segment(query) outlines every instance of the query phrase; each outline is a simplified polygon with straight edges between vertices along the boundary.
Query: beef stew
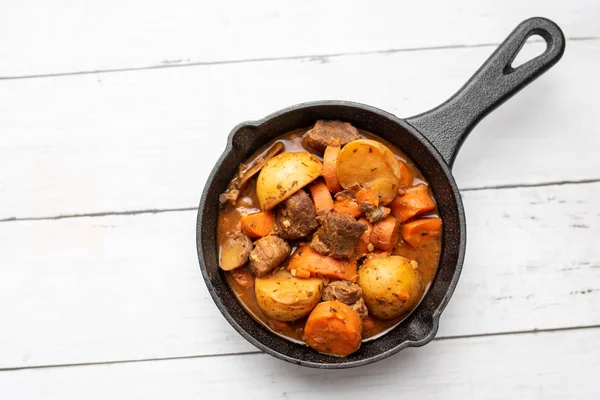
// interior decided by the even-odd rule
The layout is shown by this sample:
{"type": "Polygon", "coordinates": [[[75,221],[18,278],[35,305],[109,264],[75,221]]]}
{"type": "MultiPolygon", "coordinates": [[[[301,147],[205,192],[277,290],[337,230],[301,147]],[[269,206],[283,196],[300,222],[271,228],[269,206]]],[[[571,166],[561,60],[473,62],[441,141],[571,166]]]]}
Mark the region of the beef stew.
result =
{"type": "Polygon", "coordinates": [[[435,275],[441,247],[441,223],[433,196],[423,175],[402,152],[374,135],[341,121],[317,121],[313,127],[284,134],[258,151],[239,170],[226,191],[220,197],[221,207],[217,234],[220,247],[220,263],[232,292],[248,312],[270,330],[291,340],[308,344],[317,351],[342,357],[359,350],[361,341],[374,339],[400,323],[418,304],[435,275]]]}

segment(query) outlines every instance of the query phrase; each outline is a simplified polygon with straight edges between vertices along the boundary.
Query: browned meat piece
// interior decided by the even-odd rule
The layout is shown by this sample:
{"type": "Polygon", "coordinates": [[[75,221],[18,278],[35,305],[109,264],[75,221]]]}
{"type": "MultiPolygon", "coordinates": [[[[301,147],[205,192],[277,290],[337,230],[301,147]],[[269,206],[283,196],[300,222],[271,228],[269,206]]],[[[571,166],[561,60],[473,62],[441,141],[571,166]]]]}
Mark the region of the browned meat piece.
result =
{"type": "Polygon", "coordinates": [[[354,185],[349,188],[345,190],[343,190],[335,194],[334,197],[335,200],[346,201],[352,201],[352,200],[356,201],[356,195],[359,190],[360,190],[360,186],[358,185],[354,185]]]}
{"type": "Polygon", "coordinates": [[[372,223],[376,223],[380,221],[385,218],[389,214],[384,207],[381,206],[377,207],[367,203],[361,203],[359,206],[360,210],[364,212],[367,219],[372,223]]]}
{"type": "Polygon", "coordinates": [[[334,195],[334,199],[336,200],[345,201],[355,200],[355,196],[352,191],[348,190],[342,190],[334,195]]]}
{"type": "MultiPolygon", "coordinates": [[[[328,246],[323,242],[320,239],[319,235],[315,234],[309,246],[311,249],[316,251],[324,255],[328,255],[330,254],[330,250],[328,246]]],[[[324,220],[320,222],[323,224],[324,220]]]]}
{"type": "Polygon", "coordinates": [[[366,319],[368,315],[368,310],[364,301],[362,297],[359,300],[353,304],[350,305],[351,308],[358,312],[358,313],[362,320],[366,319]]]}
{"type": "Polygon", "coordinates": [[[278,207],[276,216],[277,232],[283,239],[293,240],[308,236],[317,228],[316,213],[313,203],[304,190],[299,190],[278,207]]]}
{"type": "Polygon", "coordinates": [[[232,189],[220,194],[219,198],[219,202],[223,205],[230,201],[234,204],[239,195],[239,190],[235,189],[232,189]]]}
{"type": "Polygon", "coordinates": [[[341,143],[341,147],[354,140],[361,139],[357,129],[349,123],[338,121],[331,121],[319,120],[312,129],[306,133],[308,145],[321,152],[324,152],[330,141],[330,139],[338,139],[341,143]]]}
{"type": "Polygon", "coordinates": [[[323,224],[324,221],[327,216],[328,215],[332,212],[333,212],[332,208],[331,210],[319,210],[316,215],[316,219],[318,223],[319,224],[323,224]]]}
{"type": "Polygon", "coordinates": [[[324,288],[322,296],[322,301],[338,301],[350,305],[358,301],[362,296],[363,292],[360,286],[349,281],[332,281],[324,288]]]}
{"type": "Polygon", "coordinates": [[[324,289],[322,296],[322,301],[338,301],[350,305],[350,307],[359,313],[360,317],[364,320],[368,315],[368,310],[362,297],[363,293],[360,286],[349,281],[333,281],[327,285],[324,289]]]}
{"type": "Polygon", "coordinates": [[[327,216],[323,222],[321,227],[314,236],[310,246],[310,248],[324,255],[329,255],[335,258],[347,258],[354,254],[356,243],[367,227],[354,219],[353,217],[336,213],[332,213],[327,216]]]}
{"type": "Polygon", "coordinates": [[[254,244],[254,248],[250,254],[249,269],[258,277],[262,277],[272,270],[277,267],[288,257],[291,252],[291,248],[287,242],[281,238],[275,235],[270,235],[257,240],[254,244]]]}

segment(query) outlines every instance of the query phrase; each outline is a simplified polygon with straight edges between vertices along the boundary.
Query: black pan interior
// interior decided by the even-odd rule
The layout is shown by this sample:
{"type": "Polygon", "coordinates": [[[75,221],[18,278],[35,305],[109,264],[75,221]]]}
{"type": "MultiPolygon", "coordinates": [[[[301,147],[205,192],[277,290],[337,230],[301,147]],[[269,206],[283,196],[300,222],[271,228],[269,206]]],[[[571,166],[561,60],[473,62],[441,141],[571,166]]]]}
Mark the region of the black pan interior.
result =
{"type": "Polygon", "coordinates": [[[206,184],[200,205],[197,224],[197,243],[200,266],[210,292],[221,312],[237,331],[257,347],[281,359],[297,364],[320,368],[347,368],[366,364],[382,359],[406,347],[423,345],[429,342],[437,331],[439,317],[457,283],[464,255],[465,228],[464,213],[458,190],[449,169],[429,142],[409,125],[389,113],[367,106],[355,103],[330,101],[301,104],[281,111],[258,121],[238,125],[231,133],[228,146],[213,170],[206,184]],[[337,119],[350,122],[357,127],[371,132],[387,140],[405,152],[417,165],[431,185],[438,203],[440,215],[443,221],[443,247],[437,274],[428,292],[421,303],[413,313],[395,329],[379,339],[364,344],[359,351],[345,358],[340,358],[319,354],[308,347],[293,343],[272,333],[255,321],[240,305],[230,290],[219,267],[216,234],[219,194],[224,191],[241,163],[267,142],[291,130],[311,126],[317,119],[337,119]]]}

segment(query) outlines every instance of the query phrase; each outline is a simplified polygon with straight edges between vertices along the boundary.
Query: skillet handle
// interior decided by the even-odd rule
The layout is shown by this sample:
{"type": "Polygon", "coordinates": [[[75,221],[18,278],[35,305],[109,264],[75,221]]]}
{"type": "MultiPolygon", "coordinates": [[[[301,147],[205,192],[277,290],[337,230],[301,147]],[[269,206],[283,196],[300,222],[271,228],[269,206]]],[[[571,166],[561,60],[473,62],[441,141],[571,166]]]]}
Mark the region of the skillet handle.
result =
{"type": "Polygon", "coordinates": [[[560,28],[553,22],[544,18],[536,17],[524,21],[516,28],[460,90],[444,103],[429,111],[405,120],[424,135],[438,150],[446,162],[451,167],[464,140],[480,120],[550,68],[562,57],[565,47],[565,38],[560,28]],[[547,47],[544,53],[513,69],[511,64],[528,38],[535,34],[539,35],[545,40],[547,47]]]}

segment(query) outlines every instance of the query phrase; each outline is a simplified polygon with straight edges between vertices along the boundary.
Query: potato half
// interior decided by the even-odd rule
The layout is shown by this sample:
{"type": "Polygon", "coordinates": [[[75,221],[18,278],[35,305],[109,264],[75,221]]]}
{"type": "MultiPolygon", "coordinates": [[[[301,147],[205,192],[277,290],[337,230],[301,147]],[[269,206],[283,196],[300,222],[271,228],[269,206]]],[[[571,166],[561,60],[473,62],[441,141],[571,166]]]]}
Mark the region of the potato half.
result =
{"type": "Polygon", "coordinates": [[[376,190],[380,198],[380,204],[385,205],[392,201],[398,194],[401,182],[401,170],[398,162],[392,151],[386,146],[376,141],[365,139],[353,141],[342,148],[338,157],[337,166],[338,179],[341,185],[345,189],[350,189],[357,185],[362,187],[376,190]]]}
{"type": "Polygon", "coordinates": [[[264,211],[269,210],[288,198],[303,187],[319,177],[322,171],[322,164],[320,160],[313,155],[307,152],[285,152],[270,159],[262,169],[257,180],[256,192],[260,207],[264,211]]]}
{"type": "Polygon", "coordinates": [[[365,302],[370,313],[381,319],[392,319],[400,316],[412,310],[422,298],[424,290],[421,277],[418,271],[416,262],[400,256],[373,257],[365,262],[359,272],[358,283],[362,289],[365,302]]]}
{"type": "Polygon", "coordinates": [[[292,276],[290,272],[286,270],[280,270],[274,274],[261,278],[255,278],[255,292],[258,305],[264,313],[267,316],[278,321],[293,321],[301,318],[309,314],[320,301],[324,284],[322,279],[318,278],[313,278],[303,279],[292,276]]]}

